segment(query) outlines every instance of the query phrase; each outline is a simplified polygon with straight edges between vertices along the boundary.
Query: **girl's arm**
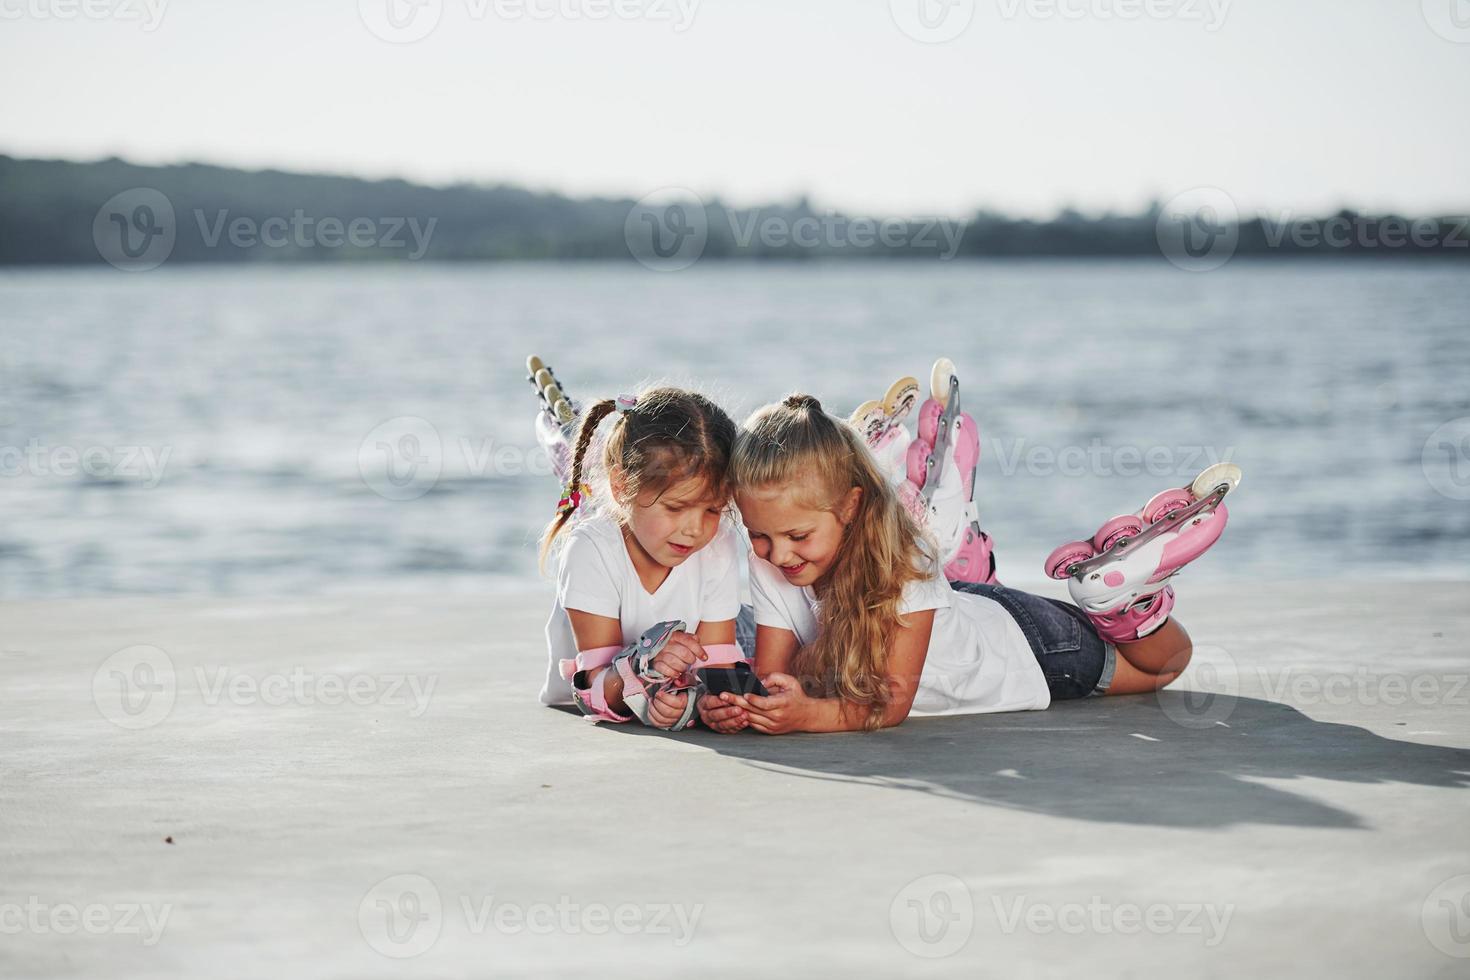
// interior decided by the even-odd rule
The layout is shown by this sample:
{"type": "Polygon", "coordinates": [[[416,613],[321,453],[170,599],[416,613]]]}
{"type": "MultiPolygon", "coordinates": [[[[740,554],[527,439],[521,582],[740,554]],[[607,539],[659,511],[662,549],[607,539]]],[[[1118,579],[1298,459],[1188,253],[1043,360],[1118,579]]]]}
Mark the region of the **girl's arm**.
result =
{"type": "Polygon", "coordinates": [[[736,644],[736,627],[734,619],[715,622],[701,623],[696,630],[696,635],[702,646],[732,645],[736,644]]]}
{"type": "MultiPolygon", "coordinates": [[[[771,697],[751,696],[733,701],[747,708],[751,727],[766,734],[779,734],[793,731],[834,732],[865,730],[868,707],[834,698],[815,699],[806,696],[797,680],[786,673],[779,672],[762,677],[771,697]]],[[[891,698],[884,711],[879,727],[894,727],[907,718],[916,695],[932,632],[935,609],[905,614],[908,625],[898,630],[888,654],[886,677],[891,698]]]]}
{"type": "MultiPolygon", "coordinates": [[[[566,610],[579,652],[615,646],[622,647],[622,633],[620,621],[615,618],[600,616],[578,610],[566,610]]],[[[604,684],[604,693],[608,706],[619,714],[628,714],[622,695],[622,679],[615,670],[601,667],[588,672],[590,684],[604,684]]]]}
{"type": "MultiPolygon", "coordinates": [[[[576,610],[566,610],[578,651],[623,646],[620,620],[576,610]]],[[[655,666],[667,675],[672,671],[680,673],[704,656],[701,645],[684,634],[676,634],[655,661],[655,666]]],[[[623,696],[623,678],[617,671],[605,666],[589,670],[589,685],[602,684],[604,697],[609,708],[621,715],[630,714],[623,696]]],[[[654,699],[650,715],[659,727],[668,727],[677,722],[684,708],[685,694],[661,692],[654,699]]],[[[734,621],[728,621],[729,642],[734,643],[734,621]]]]}

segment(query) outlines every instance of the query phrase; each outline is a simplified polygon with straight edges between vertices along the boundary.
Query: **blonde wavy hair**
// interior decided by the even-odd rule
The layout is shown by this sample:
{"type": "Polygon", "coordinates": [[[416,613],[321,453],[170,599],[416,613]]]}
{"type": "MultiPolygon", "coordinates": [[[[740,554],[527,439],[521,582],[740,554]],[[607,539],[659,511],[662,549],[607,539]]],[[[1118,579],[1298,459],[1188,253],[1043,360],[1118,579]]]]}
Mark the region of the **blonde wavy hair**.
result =
{"type": "Polygon", "coordinates": [[[877,729],[893,694],[886,678],[887,655],[897,630],[905,624],[898,611],[905,585],[924,578],[934,552],[925,547],[927,539],[898,498],[860,434],[852,426],[825,413],[816,397],[795,393],[783,401],[762,407],[749,417],[735,444],[729,471],[735,492],[798,488],[801,505],[835,513],[855,487],[861,490],[857,508],[846,528],[831,570],[817,585],[819,637],[797,652],[790,667],[810,694],[836,697],[867,708],[866,729],[877,729]]]}

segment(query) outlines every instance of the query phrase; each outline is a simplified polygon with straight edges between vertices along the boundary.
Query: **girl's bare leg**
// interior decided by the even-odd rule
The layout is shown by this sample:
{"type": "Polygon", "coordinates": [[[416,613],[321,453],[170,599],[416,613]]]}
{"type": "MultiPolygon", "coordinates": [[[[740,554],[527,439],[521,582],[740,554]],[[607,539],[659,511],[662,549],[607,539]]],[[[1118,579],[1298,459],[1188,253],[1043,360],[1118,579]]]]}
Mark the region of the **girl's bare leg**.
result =
{"type": "Polygon", "coordinates": [[[1157,630],[1138,641],[1116,645],[1118,656],[1113,680],[1106,693],[1110,695],[1145,693],[1161,689],[1178,678],[1188,664],[1192,653],[1191,641],[1183,627],[1172,616],[1157,630]]]}

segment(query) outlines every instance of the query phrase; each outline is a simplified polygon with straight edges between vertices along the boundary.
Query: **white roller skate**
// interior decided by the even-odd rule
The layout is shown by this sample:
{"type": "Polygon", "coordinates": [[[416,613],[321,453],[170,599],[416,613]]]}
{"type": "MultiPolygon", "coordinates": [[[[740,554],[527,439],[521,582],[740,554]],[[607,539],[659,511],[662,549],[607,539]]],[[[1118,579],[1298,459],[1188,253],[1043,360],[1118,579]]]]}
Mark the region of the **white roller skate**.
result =
{"type": "Polygon", "coordinates": [[[1229,520],[1223,498],[1237,487],[1242,476],[1239,466],[1222,462],[1206,469],[1186,487],[1166,490],[1154,496],[1139,512],[1110,518],[1090,540],[1070,542],[1055,549],[1045,562],[1050,577],[1068,580],[1068,589],[1075,603],[1086,613],[1104,639],[1112,643],[1134,642],[1160,628],[1174,606],[1174,592],[1168,581],[1216,542],[1229,520]]]}
{"type": "Polygon", "coordinates": [[[939,543],[947,577],[951,582],[996,584],[993,542],[980,528],[975,500],[975,475],[980,455],[978,429],[972,417],[961,410],[959,382],[952,361],[940,357],[931,371],[930,396],[920,407],[916,436],[911,436],[903,423],[918,395],[919,385],[912,377],[896,381],[883,401],[864,403],[850,420],[863,432],[876,456],[889,472],[902,501],[916,521],[928,528],[939,543]]]}
{"type": "Polygon", "coordinates": [[[895,488],[906,478],[905,459],[913,437],[903,423],[918,401],[921,389],[916,378],[906,376],[895,381],[889,388],[883,399],[866,401],[854,411],[849,420],[862,434],[895,488]]]}
{"type": "Polygon", "coordinates": [[[527,358],[527,379],[536,388],[541,405],[534,424],[538,442],[547,453],[556,479],[564,485],[569,479],[578,420],[580,415],[579,407],[565,394],[551,369],[540,357],[533,355],[527,358]]]}

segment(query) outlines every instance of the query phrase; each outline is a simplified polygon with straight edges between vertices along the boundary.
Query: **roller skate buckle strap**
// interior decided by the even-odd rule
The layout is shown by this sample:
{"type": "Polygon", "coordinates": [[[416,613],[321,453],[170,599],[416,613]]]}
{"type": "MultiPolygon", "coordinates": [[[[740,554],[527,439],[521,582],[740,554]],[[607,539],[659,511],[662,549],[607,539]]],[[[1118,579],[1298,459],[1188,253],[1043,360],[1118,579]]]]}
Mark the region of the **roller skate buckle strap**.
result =
{"type": "Polygon", "coordinates": [[[1120,541],[1107,551],[1069,567],[1070,577],[1082,580],[1102,566],[1112,563],[1130,551],[1136,550],[1160,535],[1177,529],[1202,511],[1215,508],[1229,492],[1229,485],[1222,483],[1214,488],[1211,492],[1183,508],[1165,514],[1133,537],[1120,541]]]}

